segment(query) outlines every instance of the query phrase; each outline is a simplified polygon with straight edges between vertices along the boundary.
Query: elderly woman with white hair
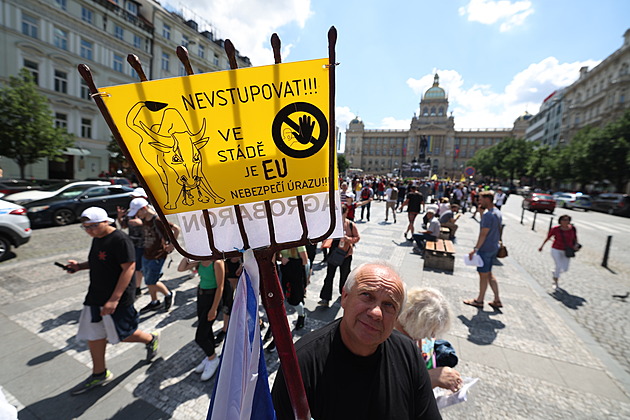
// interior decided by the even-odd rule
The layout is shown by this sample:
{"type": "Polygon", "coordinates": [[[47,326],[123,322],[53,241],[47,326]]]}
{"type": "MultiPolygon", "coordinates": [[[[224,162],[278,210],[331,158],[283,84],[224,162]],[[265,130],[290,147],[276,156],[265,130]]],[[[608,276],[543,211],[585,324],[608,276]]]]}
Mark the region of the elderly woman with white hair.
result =
{"type": "Polygon", "coordinates": [[[440,367],[436,366],[434,350],[435,338],[447,332],[451,325],[452,313],[446,299],[438,290],[431,288],[416,288],[408,291],[406,303],[396,322],[395,328],[416,341],[421,349],[431,381],[432,386],[444,388],[456,392],[461,388],[463,381],[460,375],[456,370],[446,366],[440,367]]]}

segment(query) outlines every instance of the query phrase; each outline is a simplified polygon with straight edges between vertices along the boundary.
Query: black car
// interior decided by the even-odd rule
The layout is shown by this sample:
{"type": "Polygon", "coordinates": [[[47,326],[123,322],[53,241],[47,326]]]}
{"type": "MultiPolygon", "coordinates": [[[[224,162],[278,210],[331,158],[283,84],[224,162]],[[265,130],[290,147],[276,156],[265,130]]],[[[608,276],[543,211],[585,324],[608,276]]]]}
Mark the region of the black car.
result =
{"type": "Polygon", "coordinates": [[[27,209],[27,214],[33,226],[47,225],[51,224],[60,226],[69,224],[75,222],[77,219],[86,208],[95,206],[105,209],[110,216],[114,218],[117,214],[117,206],[119,206],[127,208],[133,197],[131,197],[132,188],[118,185],[106,185],[104,186],[95,186],[87,187],[81,190],[67,190],[55,196],[49,198],[33,201],[24,205],[27,209]]]}
{"type": "Polygon", "coordinates": [[[37,189],[38,185],[32,181],[26,180],[7,179],[0,181],[0,196],[6,195],[10,194],[29,190],[33,189],[37,189]]]}
{"type": "Polygon", "coordinates": [[[594,210],[606,212],[610,214],[625,216],[630,218],[630,196],[618,193],[603,193],[593,199],[591,209],[594,210]]]}

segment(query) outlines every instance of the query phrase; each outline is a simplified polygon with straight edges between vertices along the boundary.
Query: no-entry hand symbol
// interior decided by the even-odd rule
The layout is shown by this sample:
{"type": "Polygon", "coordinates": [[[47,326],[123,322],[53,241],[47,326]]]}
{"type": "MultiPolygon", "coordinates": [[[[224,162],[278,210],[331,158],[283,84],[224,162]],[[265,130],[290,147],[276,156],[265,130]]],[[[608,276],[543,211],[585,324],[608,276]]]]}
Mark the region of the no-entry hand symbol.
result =
{"type": "Polygon", "coordinates": [[[321,110],[312,104],[303,102],[297,102],[286,106],[279,111],[274,119],[272,126],[272,135],[274,142],[280,151],[289,156],[295,158],[304,158],[312,156],[320,150],[325,145],[328,134],[328,124],[325,116],[321,110]]]}

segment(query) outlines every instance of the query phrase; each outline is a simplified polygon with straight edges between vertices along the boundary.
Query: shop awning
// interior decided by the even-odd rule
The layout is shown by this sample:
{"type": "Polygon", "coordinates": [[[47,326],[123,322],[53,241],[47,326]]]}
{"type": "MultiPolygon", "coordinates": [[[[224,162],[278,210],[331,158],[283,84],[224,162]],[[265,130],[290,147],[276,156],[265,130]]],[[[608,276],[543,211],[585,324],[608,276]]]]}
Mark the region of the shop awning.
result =
{"type": "Polygon", "coordinates": [[[91,154],[91,152],[87,149],[82,149],[69,147],[65,149],[64,154],[68,155],[77,156],[86,156],[91,154]]]}

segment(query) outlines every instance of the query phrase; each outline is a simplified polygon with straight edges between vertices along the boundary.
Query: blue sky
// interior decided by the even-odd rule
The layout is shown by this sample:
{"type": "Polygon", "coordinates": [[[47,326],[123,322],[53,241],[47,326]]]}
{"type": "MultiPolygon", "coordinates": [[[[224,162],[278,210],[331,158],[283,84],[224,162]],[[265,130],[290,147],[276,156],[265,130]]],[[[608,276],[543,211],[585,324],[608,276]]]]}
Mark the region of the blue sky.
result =
{"type": "Polygon", "coordinates": [[[200,16],[217,27],[219,36],[231,39],[241,54],[248,56],[254,65],[272,64],[273,58],[269,44],[270,35],[277,31],[282,41],[284,62],[327,57],[327,31],[332,24],[338,30],[337,61],[341,63],[337,70],[337,124],[343,132],[351,118],[358,114],[368,128],[407,128],[425,90],[431,86],[435,71],[440,75],[440,84],[447,92],[457,129],[511,127],[514,120],[526,111],[536,114],[543,99],[556,89],[568,85],[577,79],[579,67],[586,65],[592,67],[622,46],[624,32],[630,28],[630,1],[626,0],[505,0],[391,1],[305,0],[191,0],[185,4],[200,16]]]}

